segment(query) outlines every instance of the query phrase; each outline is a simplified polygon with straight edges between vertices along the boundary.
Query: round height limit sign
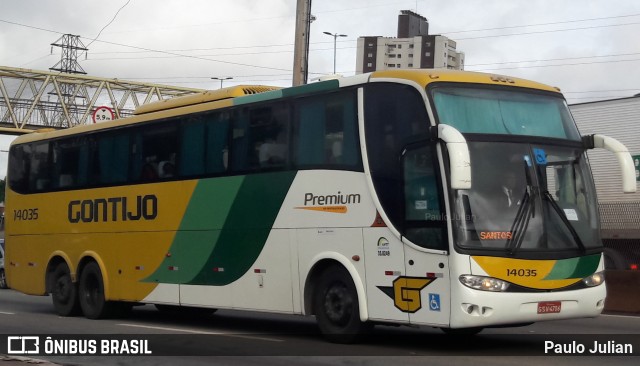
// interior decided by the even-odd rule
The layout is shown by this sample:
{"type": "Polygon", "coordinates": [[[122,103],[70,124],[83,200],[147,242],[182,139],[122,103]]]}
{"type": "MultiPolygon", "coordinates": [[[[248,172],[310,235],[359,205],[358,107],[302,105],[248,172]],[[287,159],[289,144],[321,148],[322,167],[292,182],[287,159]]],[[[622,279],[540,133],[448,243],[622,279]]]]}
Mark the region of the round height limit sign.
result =
{"type": "Polygon", "coordinates": [[[95,109],[92,115],[92,119],[94,123],[99,122],[110,121],[115,119],[115,115],[112,109],[106,106],[100,106],[95,109]]]}

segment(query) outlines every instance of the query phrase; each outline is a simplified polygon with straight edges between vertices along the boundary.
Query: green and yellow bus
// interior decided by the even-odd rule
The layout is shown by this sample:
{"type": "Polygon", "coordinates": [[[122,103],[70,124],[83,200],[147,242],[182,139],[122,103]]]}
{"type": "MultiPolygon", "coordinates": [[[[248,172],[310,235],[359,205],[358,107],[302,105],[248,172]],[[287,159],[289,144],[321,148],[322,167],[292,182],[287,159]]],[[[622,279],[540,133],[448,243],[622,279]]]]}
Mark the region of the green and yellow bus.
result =
{"type": "Polygon", "coordinates": [[[475,333],[485,327],[526,324],[546,320],[596,316],[602,311],[606,294],[596,196],[585,150],[597,147],[613,150],[622,166],[624,191],[636,190],[632,160],[623,145],[602,135],[581,136],[558,89],[525,80],[488,74],[441,70],[399,70],[376,72],[285,89],[259,86],[238,86],[141,106],[131,118],[57,131],[45,131],[18,137],[10,147],[6,220],[7,277],[11,288],[33,295],[51,294],[56,312],[64,317],[81,312],[90,319],[102,318],[138,303],[156,304],[161,310],[170,307],[246,310],[315,316],[322,332],[332,341],[351,342],[376,323],[434,326],[453,332],[475,333]]]}

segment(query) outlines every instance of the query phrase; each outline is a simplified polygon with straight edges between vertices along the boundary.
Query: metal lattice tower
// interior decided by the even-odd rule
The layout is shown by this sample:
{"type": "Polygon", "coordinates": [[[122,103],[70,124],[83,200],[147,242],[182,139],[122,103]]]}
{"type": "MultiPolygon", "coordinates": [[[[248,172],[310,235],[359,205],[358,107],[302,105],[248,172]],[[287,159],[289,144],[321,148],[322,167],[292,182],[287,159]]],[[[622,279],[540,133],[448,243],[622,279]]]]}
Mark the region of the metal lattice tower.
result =
{"type": "Polygon", "coordinates": [[[49,69],[51,70],[71,74],[87,74],[77,61],[78,57],[78,51],[88,51],[88,48],[83,44],[78,35],[65,34],[52,44],[52,51],[54,46],[62,48],[61,56],[61,60],[49,69]]]}
{"type": "MultiPolygon", "coordinates": [[[[57,71],[68,74],[87,74],[77,61],[79,51],[89,51],[83,43],[78,35],[66,34],[50,45],[53,47],[61,47],[61,60],[49,69],[53,71],[57,71]]],[[[78,106],[75,99],[79,97],[77,85],[67,84],[61,84],[61,94],[65,103],[71,110],[74,117],[77,115],[78,106]]],[[[71,127],[71,125],[75,125],[78,121],[74,119],[69,126],[62,126],[64,119],[61,113],[58,119],[60,122],[61,127],[71,127]]]]}

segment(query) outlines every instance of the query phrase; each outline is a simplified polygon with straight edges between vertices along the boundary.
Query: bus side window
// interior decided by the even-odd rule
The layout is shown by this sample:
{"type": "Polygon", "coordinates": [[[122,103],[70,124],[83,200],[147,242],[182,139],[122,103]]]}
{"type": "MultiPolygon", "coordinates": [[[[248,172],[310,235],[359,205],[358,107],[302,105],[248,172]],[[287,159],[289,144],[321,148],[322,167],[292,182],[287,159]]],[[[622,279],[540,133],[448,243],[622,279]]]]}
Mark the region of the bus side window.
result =
{"type": "Polygon", "coordinates": [[[238,117],[234,120],[232,136],[232,170],[237,171],[246,171],[269,170],[286,167],[288,160],[288,128],[289,112],[288,105],[283,103],[268,105],[260,105],[245,108],[238,112],[238,117]]]}
{"type": "Polygon", "coordinates": [[[360,162],[359,147],[357,140],[357,119],[355,103],[355,91],[348,90],[332,95],[319,95],[302,98],[297,101],[294,122],[294,153],[295,163],[300,167],[329,166],[358,166],[360,162]]]}
{"type": "Polygon", "coordinates": [[[49,142],[44,142],[42,143],[37,143],[32,145],[32,152],[30,158],[29,187],[29,191],[44,191],[49,189],[51,185],[50,162],[50,146],[49,142]]]}
{"type": "Polygon", "coordinates": [[[237,112],[237,118],[233,119],[231,154],[231,167],[233,171],[245,171],[249,169],[251,157],[250,156],[250,139],[249,116],[248,108],[246,108],[237,112]]]}
{"type": "Polygon", "coordinates": [[[24,193],[28,192],[29,184],[30,158],[31,150],[31,144],[16,145],[10,149],[10,156],[8,170],[9,185],[11,189],[17,192],[24,193]]]}
{"type": "Polygon", "coordinates": [[[133,134],[134,139],[133,152],[132,177],[134,181],[148,182],[160,179],[165,179],[173,177],[175,173],[175,167],[177,155],[178,123],[174,120],[168,120],[148,129],[140,128],[133,134]]]}
{"type": "Polygon", "coordinates": [[[53,157],[53,169],[52,188],[69,188],[86,185],[88,172],[89,144],[89,137],[74,137],[54,142],[52,151],[53,157]]]}
{"type": "Polygon", "coordinates": [[[229,148],[228,146],[230,126],[232,122],[232,112],[217,112],[207,119],[206,134],[206,144],[205,167],[207,173],[219,174],[228,170],[228,158],[229,148]]]}
{"type": "MultiPolygon", "coordinates": [[[[186,118],[181,126],[181,144],[179,167],[179,175],[183,177],[197,176],[205,173],[205,156],[206,126],[202,116],[186,118]]],[[[209,116],[204,116],[205,120],[209,116]]]]}
{"type": "Polygon", "coordinates": [[[98,138],[96,146],[98,152],[94,156],[97,161],[93,170],[97,172],[97,183],[101,185],[104,184],[125,183],[128,179],[128,172],[131,158],[130,154],[129,133],[118,132],[103,135],[98,138]]]}

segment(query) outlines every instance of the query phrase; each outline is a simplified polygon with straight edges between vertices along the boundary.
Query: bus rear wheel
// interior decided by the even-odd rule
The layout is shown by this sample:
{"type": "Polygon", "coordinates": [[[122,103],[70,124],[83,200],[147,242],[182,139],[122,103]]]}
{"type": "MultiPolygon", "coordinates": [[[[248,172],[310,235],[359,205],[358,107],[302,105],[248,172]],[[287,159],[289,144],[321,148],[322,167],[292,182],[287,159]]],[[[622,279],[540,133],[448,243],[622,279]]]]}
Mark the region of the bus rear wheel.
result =
{"type": "Polygon", "coordinates": [[[78,298],[77,284],[72,281],[69,268],[65,263],[59,263],[50,276],[50,288],[53,304],[56,311],[60,316],[73,316],[79,314],[80,310],[78,298]]]}
{"type": "Polygon", "coordinates": [[[82,311],[86,318],[93,319],[101,319],[111,316],[114,309],[114,304],[105,300],[104,289],[104,283],[99,265],[95,262],[89,262],[84,268],[81,273],[79,283],[79,301],[82,311]]]}
{"type": "Polygon", "coordinates": [[[372,324],[361,322],[360,318],[358,297],[355,286],[347,270],[340,266],[333,266],[326,269],[321,276],[314,295],[314,301],[313,303],[318,327],[327,340],[336,343],[353,343],[359,341],[364,334],[372,329],[372,324]]]}

